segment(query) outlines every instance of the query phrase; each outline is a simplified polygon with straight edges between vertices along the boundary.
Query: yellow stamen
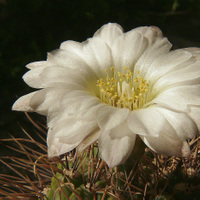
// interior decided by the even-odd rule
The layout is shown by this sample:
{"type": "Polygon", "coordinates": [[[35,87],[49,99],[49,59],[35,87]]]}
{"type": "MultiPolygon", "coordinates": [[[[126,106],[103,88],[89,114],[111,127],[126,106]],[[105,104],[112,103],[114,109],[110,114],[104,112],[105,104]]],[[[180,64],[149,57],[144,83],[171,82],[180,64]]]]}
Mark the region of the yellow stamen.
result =
{"type": "Polygon", "coordinates": [[[100,91],[99,97],[101,101],[115,107],[120,108],[127,108],[131,110],[136,110],[142,108],[147,102],[147,97],[149,90],[149,83],[140,75],[140,71],[138,70],[135,76],[135,78],[133,72],[128,69],[128,67],[124,67],[125,73],[117,72],[115,70],[113,66],[109,70],[113,72],[112,74],[108,73],[108,69],[105,69],[105,71],[107,75],[106,79],[101,79],[97,80],[97,86],[99,89],[99,93],[100,91]]]}

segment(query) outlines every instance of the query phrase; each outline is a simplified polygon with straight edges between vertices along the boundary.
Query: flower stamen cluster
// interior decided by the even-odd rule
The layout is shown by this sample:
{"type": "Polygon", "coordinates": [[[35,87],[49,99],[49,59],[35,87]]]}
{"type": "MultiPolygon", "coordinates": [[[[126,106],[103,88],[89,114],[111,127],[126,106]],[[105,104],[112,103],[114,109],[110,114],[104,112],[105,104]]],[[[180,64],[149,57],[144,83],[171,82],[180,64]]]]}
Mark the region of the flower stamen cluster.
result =
{"type": "Polygon", "coordinates": [[[112,67],[108,70],[107,68],[105,71],[107,75],[106,79],[99,79],[97,82],[97,86],[99,89],[99,97],[101,101],[109,105],[119,108],[127,108],[132,111],[135,110],[139,109],[143,107],[147,101],[147,96],[149,89],[149,83],[141,76],[140,75],[140,71],[138,70],[136,74],[136,75],[129,69],[126,67],[124,67],[122,72],[116,71],[114,67],[112,67]]]}

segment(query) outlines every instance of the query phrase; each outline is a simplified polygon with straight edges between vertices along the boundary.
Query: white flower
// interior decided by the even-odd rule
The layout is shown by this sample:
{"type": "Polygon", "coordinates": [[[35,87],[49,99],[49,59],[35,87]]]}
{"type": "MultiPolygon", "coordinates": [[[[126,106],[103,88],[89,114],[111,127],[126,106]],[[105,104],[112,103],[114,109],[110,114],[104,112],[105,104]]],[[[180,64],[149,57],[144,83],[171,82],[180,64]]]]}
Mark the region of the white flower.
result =
{"type": "Polygon", "coordinates": [[[49,53],[47,61],[34,62],[27,65],[30,70],[23,77],[25,82],[30,86],[39,90],[24,96],[17,100],[13,106],[13,110],[36,112],[47,116],[49,130],[47,140],[49,157],[58,156],[75,148],[79,145],[83,148],[98,140],[101,156],[111,168],[124,162],[129,156],[134,146],[136,135],[140,136],[147,146],[156,152],[168,155],[181,156],[189,156],[190,149],[186,139],[191,139],[199,132],[200,110],[200,49],[192,48],[170,51],[171,45],[157,27],[140,27],[125,33],[119,25],[110,23],[97,30],[93,37],[81,43],[70,41],[63,42],[59,49],[49,53]]]}

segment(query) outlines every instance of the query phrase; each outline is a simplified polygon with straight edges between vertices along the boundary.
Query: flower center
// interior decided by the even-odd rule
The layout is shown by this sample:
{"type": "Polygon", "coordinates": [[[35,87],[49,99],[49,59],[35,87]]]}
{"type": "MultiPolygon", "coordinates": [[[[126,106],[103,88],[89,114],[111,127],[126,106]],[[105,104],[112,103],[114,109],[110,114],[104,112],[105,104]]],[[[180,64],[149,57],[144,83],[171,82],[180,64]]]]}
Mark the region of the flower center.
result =
{"type": "Polygon", "coordinates": [[[147,101],[147,97],[149,86],[148,82],[140,75],[140,70],[139,72],[138,70],[136,75],[126,67],[125,66],[121,72],[116,72],[113,66],[108,70],[107,68],[105,71],[107,75],[106,79],[99,79],[97,82],[97,86],[99,89],[99,97],[101,101],[109,105],[119,108],[127,108],[133,111],[139,109],[143,107],[147,101]]]}

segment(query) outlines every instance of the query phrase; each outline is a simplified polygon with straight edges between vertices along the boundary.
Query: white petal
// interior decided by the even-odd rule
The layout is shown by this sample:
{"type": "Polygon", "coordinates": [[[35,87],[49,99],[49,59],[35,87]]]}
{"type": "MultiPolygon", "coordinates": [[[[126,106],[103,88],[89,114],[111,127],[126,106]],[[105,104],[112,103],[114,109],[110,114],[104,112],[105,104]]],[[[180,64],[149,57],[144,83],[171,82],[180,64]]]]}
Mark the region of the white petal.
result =
{"type": "Polygon", "coordinates": [[[103,78],[106,77],[105,69],[111,67],[112,65],[112,58],[110,50],[106,44],[99,38],[94,38],[90,40],[85,41],[87,42],[82,43],[83,45],[83,49],[81,53],[80,51],[81,56],[96,73],[99,78],[103,78]]]}
{"type": "Polygon", "coordinates": [[[50,62],[46,61],[35,61],[37,62],[32,62],[26,65],[26,66],[28,69],[32,69],[40,67],[46,67],[54,65],[50,62]]]}
{"type": "Polygon", "coordinates": [[[104,132],[101,136],[99,140],[99,147],[102,159],[107,163],[110,168],[112,168],[116,166],[125,162],[130,155],[132,151],[135,144],[136,135],[134,134],[133,133],[130,137],[131,132],[126,126],[126,128],[118,126],[117,129],[113,129],[107,132],[104,132]],[[110,137],[110,135],[114,135],[114,133],[116,130],[121,132],[124,133],[124,137],[118,138],[114,138],[110,137]]]}
{"type": "Polygon", "coordinates": [[[153,137],[158,137],[164,126],[166,122],[165,118],[152,106],[144,109],[140,109],[133,112],[130,112],[127,122],[128,122],[128,126],[133,133],[135,134],[148,136],[149,135],[153,137]]]}
{"type": "MultiPolygon", "coordinates": [[[[175,50],[177,51],[172,51],[166,54],[164,54],[153,62],[149,67],[149,68],[146,74],[146,78],[147,78],[150,80],[156,80],[161,77],[168,72],[169,72],[175,68],[180,64],[185,62],[186,61],[190,58],[191,58],[192,54],[189,52],[181,50],[175,50]]],[[[158,50],[159,52],[159,49],[158,50]]]]}
{"type": "Polygon", "coordinates": [[[80,108],[78,112],[77,110],[77,119],[90,120],[88,121],[95,119],[97,115],[98,110],[101,109],[102,105],[102,102],[97,98],[92,98],[94,99],[90,98],[92,99],[88,99],[87,104],[85,104],[85,105],[81,110],[80,108]]]}
{"type": "Polygon", "coordinates": [[[34,111],[43,115],[47,115],[50,112],[57,112],[61,109],[61,105],[60,104],[66,94],[66,89],[64,88],[46,88],[39,91],[35,94],[33,96],[31,99],[30,104],[30,106],[34,111]]]}
{"type": "Polygon", "coordinates": [[[38,92],[33,92],[31,93],[30,93],[21,97],[13,104],[12,109],[13,110],[18,111],[31,112],[35,111],[30,107],[30,102],[31,98],[38,92]]]}
{"type": "MultiPolygon", "coordinates": [[[[176,52],[186,52],[186,55],[185,53],[180,57],[182,57],[182,62],[174,67],[172,70],[168,71],[165,72],[168,72],[161,77],[160,77],[156,83],[155,82],[154,89],[157,90],[162,89],[163,91],[163,88],[168,88],[173,86],[184,85],[199,84],[200,82],[200,56],[198,56],[200,51],[195,51],[193,48],[193,52],[190,48],[190,51],[186,51],[188,50],[186,49],[182,50],[179,50],[176,52]],[[188,59],[186,59],[187,58],[187,53],[189,58],[190,53],[193,56],[188,59]],[[184,54],[185,54],[185,59],[183,58],[184,54]]],[[[179,60],[179,58],[177,55],[178,58],[175,58],[175,60],[179,60]]],[[[171,62],[171,59],[169,59],[170,61],[168,62],[171,62]]],[[[176,63],[176,61],[173,62],[176,63]]]]}
{"type": "Polygon", "coordinates": [[[80,121],[76,119],[66,119],[65,121],[59,122],[58,123],[53,129],[56,133],[56,137],[58,137],[62,143],[66,143],[71,144],[77,141],[77,140],[81,140],[81,141],[93,131],[97,128],[97,123],[94,121],[89,122],[87,121],[80,121]]]}
{"type": "Polygon", "coordinates": [[[81,152],[87,147],[90,145],[91,145],[98,140],[101,135],[101,132],[98,128],[96,129],[92,132],[86,137],[84,138],[82,142],[81,142],[77,148],[77,152],[81,152]]]}
{"type": "Polygon", "coordinates": [[[143,35],[147,38],[148,38],[149,42],[149,44],[151,44],[155,42],[156,38],[162,38],[163,36],[162,32],[158,27],[154,26],[142,26],[144,27],[140,27],[133,29],[135,30],[143,35]]]}
{"type": "Polygon", "coordinates": [[[55,118],[51,120],[49,124],[48,122],[49,128],[49,129],[47,137],[48,149],[48,153],[49,157],[61,155],[62,154],[70,151],[78,146],[85,137],[93,132],[97,127],[97,123],[93,122],[95,121],[90,122],[78,121],[76,118],[69,116],[65,113],[61,114],[63,115],[58,115],[56,119],[55,118]]]}
{"type": "MultiPolygon", "coordinates": [[[[169,52],[171,46],[170,42],[156,31],[155,30],[154,28],[150,27],[149,26],[147,33],[152,36],[151,37],[147,36],[146,37],[149,43],[148,46],[135,65],[135,73],[139,70],[144,77],[147,72],[148,70],[150,65],[158,58],[163,55],[169,52]]],[[[145,37],[146,33],[144,36],[145,37]]]]}
{"type": "Polygon", "coordinates": [[[73,141],[72,140],[67,142],[66,140],[75,136],[76,136],[78,140],[82,140],[84,138],[94,130],[97,126],[97,124],[95,120],[91,121],[83,121],[77,120],[74,116],[70,116],[65,112],[63,112],[58,118],[57,116],[57,121],[55,118],[55,123],[53,124],[48,123],[49,127],[54,133],[54,137],[62,139],[64,142],[65,143],[73,143],[73,141]]]}
{"type": "Polygon", "coordinates": [[[112,129],[124,122],[127,118],[130,111],[128,109],[122,108],[124,109],[119,109],[111,106],[105,105],[98,110],[97,115],[97,119],[99,127],[105,131],[112,129]]]}
{"type": "Polygon", "coordinates": [[[82,141],[78,141],[75,143],[71,144],[67,144],[61,143],[59,142],[59,138],[55,138],[53,134],[55,133],[50,130],[49,129],[47,137],[48,153],[48,157],[50,158],[52,157],[61,155],[70,151],[77,147],[80,143],[82,141]]]}
{"type": "Polygon", "coordinates": [[[83,119],[86,120],[93,120],[95,117],[96,119],[96,107],[94,110],[93,107],[98,106],[103,103],[95,96],[92,96],[91,94],[86,91],[73,90],[75,91],[66,92],[66,93],[61,104],[63,110],[69,114],[73,114],[72,115],[76,114],[77,118],[83,119]],[[94,112],[95,113],[91,113],[90,109],[92,109],[94,112]],[[93,116],[89,116],[88,115],[89,113],[93,116]],[[87,111],[88,113],[86,113],[87,111]],[[86,117],[88,116],[88,118],[86,117]]]}
{"type": "Polygon", "coordinates": [[[89,66],[77,53],[78,52],[83,48],[81,44],[77,42],[71,41],[67,41],[61,44],[61,45],[61,48],[63,48],[65,47],[66,49],[59,49],[52,51],[49,53],[48,54],[48,59],[47,57],[48,62],[52,63],[56,66],[60,66],[69,69],[76,70],[77,73],[82,72],[80,73],[84,73],[84,74],[89,72],[90,74],[94,75],[92,70],[89,66]],[[62,44],[66,44],[64,45],[62,45],[62,44]],[[66,47],[65,46],[66,45],[66,47]]]}
{"type": "Polygon", "coordinates": [[[92,114],[90,110],[96,111],[92,108],[96,106],[101,102],[95,97],[90,95],[84,91],[72,91],[65,93],[65,94],[60,103],[58,102],[60,106],[60,110],[58,110],[58,112],[51,112],[50,115],[54,115],[57,117],[53,117],[49,116],[48,119],[48,124],[53,127],[54,126],[57,124],[56,120],[60,121],[61,117],[69,117],[67,116],[73,117],[77,120],[81,121],[85,121],[88,122],[93,121],[96,119],[96,115],[95,112],[93,113],[92,114]],[[88,114],[86,112],[90,113],[92,116],[88,116],[88,114]],[[59,114],[57,116],[56,113],[57,113],[59,114]]]}
{"type": "Polygon", "coordinates": [[[110,46],[112,46],[112,45],[119,36],[123,35],[123,30],[121,26],[115,23],[109,23],[103,26],[98,30],[97,31],[94,35],[94,37],[98,37],[102,39],[110,46]]]}
{"type": "Polygon", "coordinates": [[[163,127],[163,128],[158,137],[146,136],[139,135],[140,137],[149,148],[158,153],[163,154],[170,156],[181,156],[185,157],[189,156],[190,152],[190,148],[188,144],[185,139],[181,139],[177,134],[175,130],[172,126],[167,120],[166,122],[163,127]]]}
{"type": "MultiPolygon", "coordinates": [[[[174,129],[178,136],[179,137],[184,140],[187,139],[192,139],[196,134],[197,136],[198,131],[197,126],[190,116],[188,114],[181,112],[175,112],[168,109],[163,108],[159,107],[155,107],[154,109],[161,113],[165,119],[169,122],[174,129]]],[[[168,134],[172,134],[170,133],[165,133],[168,134]]]]}
{"type": "Polygon", "coordinates": [[[130,136],[131,138],[131,136],[135,137],[135,133],[134,135],[131,130],[129,128],[127,124],[127,121],[124,121],[124,122],[120,124],[114,128],[109,132],[110,137],[113,139],[118,138],[118,139],[123,137],[126,136],[130,136]]]}
{"type": "Polygon", "coordinates": [[[200,58],[199,59],[200,53],[200,48],[192,47],[188,48],[184,48],[183,50],[190,52],[194,55],[193,56],[197,57],[199,60],[200,58]]]}
{"type": "Polygon", "coordinates": [[[194,63],[186,62],[186,63],[181,65],[181,69],[176,71],[174,71],[163,76],[156,82],[154,86],[154,90],[157,91],[165,89],[182,85],[192,85],[199,84],[200,82],[200,62],[196,63],[195,61],[194,63]]]}
{"type": "Polygon", "coordinates": [[[190,106],[190,112],[188,114],[195,122],[198,128],[198,129],[200,133],[200,107],[196,107],[190,106]]]}
{"type": "Polygon", "coordinates": [[[91,69],[95,71],[97,76],[101,78],[103,78],[106,76],[105,69],[111,67],[112,65],[112,59],[109,47],[106,44],[101,38],[95,37],[94,38],[86,40],[85,42],[81,43],[74,42],[70,41],[67,41],[61,45],[61,49],[62,48],[70,52],[74,53],[79,57],[83,59],[90,67],[91,69]]]}
{"type": "Polygon", "coordinates": [[[37,82],[38,79],[39,83],[41,82],[40,77],[40,75],[42,72],[46,67],[40,67],[33,69],[29,71],[24,74],[23,79],[30,87],[37,88],[43,88],[38,86],[39,84],[37,82]]]}
{"type": "Polygon", "coordinates": [[[182,140],[177,136],[174,135],[173,137],[168,135],[164,133],[160,133],[159,137],[144,136],[140,136],[141,138],[148,147],[154,151],[158,153],[170,156],[188,157],[190,154],[190,148],[187,142],[183,140],[182,140]]]}
{"type": "MultiPolygon", "coordinates": [[[[38,67],[38,68],[33,69],[26,73],[23,77],[24,81],[30,86],[34,88],[38,88],[53,87],[55,86],[55,84],[61,83],[63,84],[72,83],[75,85],[77,85],[77,89],[83,89],[88,86],[88,83],[86,79],[84,79],[88,77],[80,76],[79,74],[72,70],[68,70],[62,67],[53,67],[43,68],[38,67]]],[[[93,80],[92,78],[91,82],[93,80]]]]}
{"type": "Polygon", "coordinates": [[[156,104],[179,111],[182,111],[189,112],[189,107],[187,106],[194,105],[199,105],[200,103],[200,85],[185,85],[187,86],[182,85],[184,86],[179,86],[171,88],[161,93],[150,103],[152,104],[156,104]]]}
{"type": "Polygon", "coordinates": [[[129,67],[132,71],[135,64],[135,63],[138,59],[138,58],[143,52],[147,46],[148,44],[147,40],[141,34],[137,32],[133,29],[133,30],[124,34],[116,40],[113,46],[112,51],[114,64],[115,68],[117,68],[118,71],[121,71],[120,68],[122,69],[125,67],[129,67]]]}

